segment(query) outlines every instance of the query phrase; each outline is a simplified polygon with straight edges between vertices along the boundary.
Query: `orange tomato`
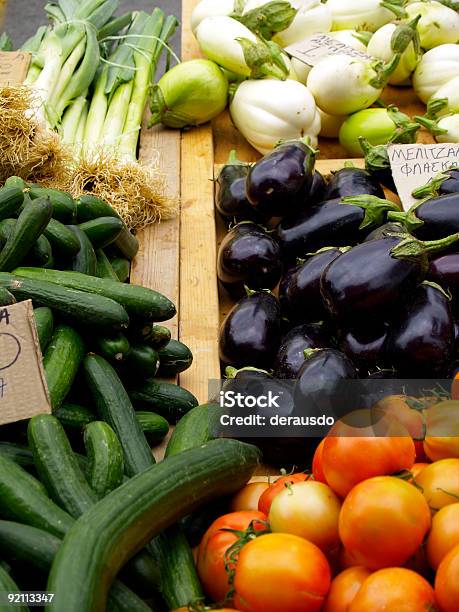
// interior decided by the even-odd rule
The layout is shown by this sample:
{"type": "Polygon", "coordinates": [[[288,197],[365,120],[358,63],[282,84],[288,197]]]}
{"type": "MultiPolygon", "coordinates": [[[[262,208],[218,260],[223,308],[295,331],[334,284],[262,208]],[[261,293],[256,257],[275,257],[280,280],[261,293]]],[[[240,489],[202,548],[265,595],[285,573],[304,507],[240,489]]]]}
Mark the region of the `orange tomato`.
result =
{"type": "MultiPolygon", "coordinates": [[[[238,612],[236,609],[232,608],[212,608],[210,612],[238,612]]],[[[173,612],[190,612],[190,609],[187,605],[186,607],[182,607],[174,610],[173,612]]],[[[203,608],[203,610],[203,611],[208,609],[207,608],[203,608]]]]}
{"type": "Polygon", "coordinates": [[[459,400],[459,372],[457,372],[454,377],[452,382],[451,389],[451,396],[452,400],[459,400]]]}
{"type": "Polygon", "coordinates": [[[386,568],[375,572],[365,580],[348,609],[351,612],[433,612],[437,610],[434,590],[424,578],[412,571],[404,568],[386,568]]]}
{"type": "Polygon", "coordinates": [[[335,577],[331,584],[330,590],[324,603],[323,612],[347,612],[349,606],[352,602],[357,594],[364,581],[371,575],[371,571],[361,566],[357,566],[346,569],[335,577]]]}
{"type": "Polygon", "coordinates": [[[288,533],[302,537],[317,545],[325,553],[337,548],[340,542],[338,529],[338,525],[341,503],[333,491],[325,484],[312,480],[304,482],[294,483],[291,487],[280,492],[273,500],[269,515],[269,523],[273,532],[288,533]]]}
{"type": "Polygon", "coordinates": [[[459,544],[459,503],[455,503],[444,507],[437,512],[433,517],[431,530],[427,539],[426,546],[427,557],[431,567],[436,570],[445,556],[449,553],[450,550],[459,544]]]}
{"type": "Polygon", "coordinates": [[[224,515],[215,520],[204,535],[198,548],[197,568],[198,574],[205,592],[212,600],[217,602],[225,599],[230,587],[228,583],[228,575],[225,569],[225,553],[238,539],[236,534],[223,530],[230,529],[241,531],[246,530],[253,520],[255,529],[262,531],[266,528],[263,522],[267,521],[266,515],[257,511],[242,511],[224,515]]]}
{"type": "Polygon", "coordinates": [[[278,493],[287,488],[291,484],[304,481],[310,478],[310,474],[300,473],[295,473],[288,476],[282,476],[275,480],[262,494],[259,500],[258,510],[268,515],[270,510],[271,504],[274,498],[278,493]]]}
{"type": "Polygon", "coordinates": [[[459,459],[453,458],[451,459],[444,459],[433,463],[424,468],[418,475],[415,480],[416,485],[422,489],[423,494],[432,510],[439,510],[445,506],[456,503],[459,499],[459,459]]]}
{"type": "Polygon", "coordinates": [[[369,479],[357,485],[344,500],[339,521],[339,533],[344,546],[359,564],[373,570],[405,564],[421,545],[431,525],[431,513],[424,497],[416,487],[396,477],[383,476],[369,479]]]}
{"type": "Polygon", "coordinates": [[[456,546],[447,554],[439,565],[435,580],[435,593],[438,604],[442,612],[457,612],[458,608],[459,596],[459,545],[456,546]]]}
{"type": "Polygon", "coordinates": [[[319,444],[316,449],[313,457],[312,466],[312,473],[315,480],[323,483],[328,484],[326,480],[325,475],[323,471],[322,459],[325,440],[325,437],[319,444]]]}
{"type": "Polygon", "coordinates": [[[339,557],[339,564],[341,571],[352,567],[359,566],[358,561],[354,558],[350,552],[343,547],[340,552],[339,557]]]}
{"type": "Polygon", "coordinates": [[[263,492],[269,487],[269,483],[260,481],[261,482],[253,482],[248,484],[235,494],[230,501],[230,512],[247,511],[257,511],[259,500],[263,492]]]}
{"type": "Polygon", "coordinates": [[[436,461],[449,458],[459,458],[459,400],[451,400],[442,402],[430,407],[424,411],[425,419],[426,434],[423,445],[427,457],[432,461],[436,461]]]}
{"type": "Polygon", "coordinates": [[[394,419],[404,426],[410,435],[415,440],[421,440],[424,438],[423,417],[420,411],[411,408],[407,402],[410,398],[404,395],[393,395],[382,398],[375,406],[376,409],[386,416],[394,419]]]}
{"type": "Polygon", "coordinates": [[[328,561],[318,547],[304,539],[294,535],[274,533],[256,538],[242,548],[236,567],[234,583],[235,592],[234,601],[237,609],[248,612],[319,612],[330,587],[331,576],[328,561]]]}
{"type": "Polygon", "coordinates": [[[410,471],[412,475],[412,479],[410,480],[415,480],[422,470],[429,465],[431,464],[429,463],[420,462],[414,464],[410,471]]]}

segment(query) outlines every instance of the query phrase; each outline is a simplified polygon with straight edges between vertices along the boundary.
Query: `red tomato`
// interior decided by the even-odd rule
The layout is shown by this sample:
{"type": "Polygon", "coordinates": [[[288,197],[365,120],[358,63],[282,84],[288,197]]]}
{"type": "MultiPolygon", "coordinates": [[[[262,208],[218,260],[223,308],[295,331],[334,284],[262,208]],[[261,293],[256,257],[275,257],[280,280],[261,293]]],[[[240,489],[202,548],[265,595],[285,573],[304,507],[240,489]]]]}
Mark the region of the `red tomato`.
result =
{"type": "Polygon", "coordinates": [[[269,483],[261,481],[259,482],[253,482],[248,484],[235,494],[232,498],[230,504],[230,508],[231,512],[246,511],[257,511],[259,500],[264,491],[269,487],[269,483]]]}
{"type": "Polygon", "coordinates": [[[431,567],[436,570],[445,556],[456,546],[459,545],[459,503],[455,503],[444,507],[435,514],[432,519],[432,526],[426,544],[427,557],[431,567]]]}
{"type": "Polygon", "coordinates": [[[430,507],[433,511],[438,510],[445,506],[456,503],[459,499],[459,458],[453,458],[451,459],[444,459],[433,463],[425,467],[418,475],[415,480],[416,485],[420,487],[430,507]]]}
{"type": "Polygon", "coordinates": [[[458,612],[459,592],[459,545],[453,548],[444,558],[440,564],[435,579],[435,594],[440,608],[442,612],[458,612]]]}
{"type": "Polygon", "coordinates": [[[294,535],[277,533],[260,536],[242,548],[236,567],[234,585],[236,593],[234,599],[236,607],[240,610],[248,612],[319,612],[330,587],[331,576],[328,561],[318,547],[304,539],[294,535]]]}
{"type": "Polygon", "coordinates": [[[344,500],[340,516],[339,527],[340,536],[344,546],[359,563],[367,568],[375,570],[387,567],[402,566],[420,547],[431,524],[431,513],[424,497],[416,487],[396,477],[384,476],[369,479],[357,485],[344,500]]]}
{"type": "Polygon", "coordinates": [[[204,535],[199,546],[197,564],[197,570],[203,587],[206,593],[212,600],[217,602],[225,599],[230,587],[228,583],[228,575],[225,569],[225,553],[237,540],[237,534],[222,530],[229,529],[243,531],[247,529],[252,521],[255,521],[254,526],[257,530],[262,531],[267,527],[262,523],[267,521],[266,515],[257,511],[242,511],[224,515],[213,522],[204,535]]]}
{"type": "Polygon", "coordinates": [[[302,537],[317,545],[325,554],[337,548],[340,542],[338,529],[338,525],[341,503],[333,491],[325,484],[312,480],[296,483],[288,489],[283,490],[274,498],[269,515],[269,523],[273,532],[288,533],[302,537]]]}
{"type": "Polygon", "coordinates": [[[442,459],[453,458],[459,458],[459,401],[454,401],[444,401],[430,407],[424,411],[425,419],[426,434],[423,445],[427,457],[432,461],[438,461],[442,459]]]}
{"type": "Polygon", "coordinates": [[[323,471],[322,459],[325,440],[325,437],[317,447],[313,457],[312,467],[312,471],[314,479],[325,484],[328,484],[326,480],[325,475],[323,471]]]}
{"type": "Polygon", "coordinates": [[[268,515],[270,510],[271,504],[275,496],[291,484],[307,480],[310,478],[310,474],[300,473],[295,473],[288,476],[282,476],[275,480],[262,494],[259,500],[258,510],[268,515]]]}
{"type": "Polygon", "coordinates": [[[339,564],[341,571],[352,567],[359,566],[358,561],[354,558],[350,552],[343,547],[340,552],[339,560],[339,564]]]}
{"type": "Polygon", "coordinates": [[[371,574],[371,571],[361,566],[357,566],[346,569],[335,577],[332,582],[330,590],[324,604],[323,612],[347,612],[350,605],[354,599],[363,583],[371,574]]]}
{"type": "Polygon", "coordinates": [[[404,568],[388,568],[377,571],[366,579],[349,607],[349,612],[432,612],[437,610],[434,590],[426,580],[414,572],[404,568]]]}

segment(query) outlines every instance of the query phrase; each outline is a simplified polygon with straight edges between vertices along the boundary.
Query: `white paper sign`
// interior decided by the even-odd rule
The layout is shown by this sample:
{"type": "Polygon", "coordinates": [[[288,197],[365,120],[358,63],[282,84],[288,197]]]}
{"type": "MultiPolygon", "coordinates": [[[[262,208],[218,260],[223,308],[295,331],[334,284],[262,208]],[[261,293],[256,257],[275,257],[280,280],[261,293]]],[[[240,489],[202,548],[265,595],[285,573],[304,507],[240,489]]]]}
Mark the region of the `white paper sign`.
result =
{"type": "Polygon", "coordinates": [[[412,195],[413,190],[424,185],[438,174],[452,167],[459,167],[459,143],[438,143],[436,144],[395,144],[388,146],[388,154],[392,173],[397,190],[404,209],[408,210],[417,200],[412,195]]]}
{"type": "Polygon", "coordinates": [[[363,52],[359,51],[348,45],[326,34],[318,33],[304,40],[286,47],[285,51],[290,55],[310,66],[314,66],[328,56],[343,54],[349,56],[367,60],[371,58],[363,52]]]}

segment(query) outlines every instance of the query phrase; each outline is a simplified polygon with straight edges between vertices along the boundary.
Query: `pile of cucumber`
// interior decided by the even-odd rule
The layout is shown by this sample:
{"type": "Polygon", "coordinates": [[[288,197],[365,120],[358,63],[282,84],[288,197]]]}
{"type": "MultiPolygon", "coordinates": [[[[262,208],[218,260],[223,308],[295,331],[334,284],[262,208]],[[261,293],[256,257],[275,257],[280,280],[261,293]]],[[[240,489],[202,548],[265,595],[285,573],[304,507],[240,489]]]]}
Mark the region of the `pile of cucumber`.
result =
{"type": "Polygon", "coordinates": [[[185,345],[172,339],[169,330],[160,324],[176,315],[175,305],[159,292],[127,283],[131,262],[139,245],[110,205],[87,195],[75,200],[68,194],[27,184],[13,176],[0,191],[0,304],[7,305],[26,299],[32,299],[53,415],[38,415],[29,420],[0,427],[0,592],[12,590],[16,578],[20,590],[46,590],[56,594],[50,609],[59,612],[92,612],[96,610],[137,611],[174,609],[201,600],[202,594],[187,536],[179,521],[207,502],[237,490],[249,479],[260,458],[257,448],[232,440],[210,440],[212,406],[199,406],[195,397],[183,388],[160,378],[173,377],[191,365],[193,355],[185,345]],[[162,462],[156,465],[150,448],[163,440],[172,424],[177,424],[162,462]]]}

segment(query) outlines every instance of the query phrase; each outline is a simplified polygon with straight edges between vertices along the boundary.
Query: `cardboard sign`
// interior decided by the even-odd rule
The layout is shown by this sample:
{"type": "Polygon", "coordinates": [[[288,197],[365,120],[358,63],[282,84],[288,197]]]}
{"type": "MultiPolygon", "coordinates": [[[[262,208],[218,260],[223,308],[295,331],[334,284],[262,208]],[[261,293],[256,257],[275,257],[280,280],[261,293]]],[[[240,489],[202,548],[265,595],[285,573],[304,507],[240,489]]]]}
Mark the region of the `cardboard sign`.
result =
{"type": "Polygon", "coordinates": [[[452,167],[459,167],[459,144],[451,143],[439,143],[435,144],[396,144],[388,146],[388,152],[393,178],[404,210],[408,210],[417,200],[412,195],[413,190],[424,185],[438,174],[452,167]]]}
{"type": "Polygon", "coordinates": [[[0,86],[15,85],[21,85],[24,81],[27,75],[31,60],[31,53],[19,51],[13,52],[6,52],[2,51],[0,54],[0,86]]]}
{"type": "Polygon", "coordinates": [[[32,302],[28,300],[10,306],[0,307],[0,425],[14,422],[29,418],[39,413],[51,413],[51,409],[44,372],[42,365],[42,359],[33,312],[32,302]]]}
{"type": "Polygon", "coordinates": [[[342,54],[366,60],[371,59],[369,56],[340,41],[325,34],[318,33],[309,38],[286,47],[285,51],[290,55],[310,66],[314,66],[326,57],[334,55],[342,54]]]}

